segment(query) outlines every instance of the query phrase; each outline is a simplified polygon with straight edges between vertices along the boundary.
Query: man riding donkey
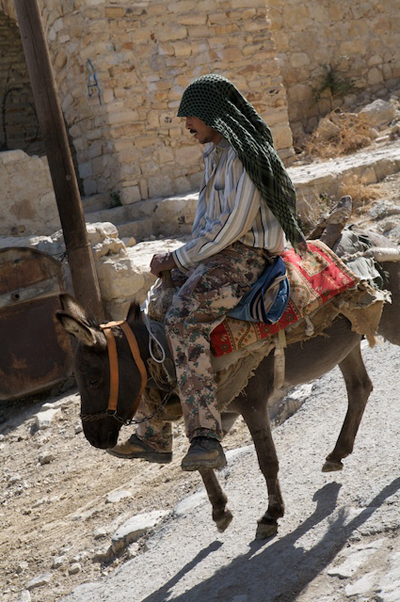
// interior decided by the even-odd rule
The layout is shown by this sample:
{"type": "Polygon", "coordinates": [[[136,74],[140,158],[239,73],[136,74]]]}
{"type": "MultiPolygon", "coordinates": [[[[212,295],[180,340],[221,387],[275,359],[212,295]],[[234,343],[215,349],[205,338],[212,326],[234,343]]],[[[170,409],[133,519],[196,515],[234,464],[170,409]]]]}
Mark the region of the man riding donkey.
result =
{"type": "MultiPolygon", "coordinates": [[[[203,155],[205,170],[201,186],[191,240],[171,253],[153,255],[150,266],[152,274],[159,277],[162,271],[172,270],[172,278],[177,289],[165,318],[165,326],[176,369],[177,386],[190,447],[181,464],[183,470],[195,470],[207,468],[222,468],[227,462],[220,442],[224,434],[216,398],[216,385],[211,365],[210,334],[258,279],[268,264],[284,251],[285,235],[299,252],[306,252],[307,245],[296,216],[296,194],[292,183],[274,148],[270,130],[253,107],[230,81],[214,73],[197,78],[185,89],[177,116],[186,118],[185,126],[201,144],[205,144],[203,155]]],[[[172,458],[172,443],[171,424],[155,417],[141,424],[129,440],[112,448],[109,453],[124,458],[143,458],[155,462],[169,462],[172,458]]]]}

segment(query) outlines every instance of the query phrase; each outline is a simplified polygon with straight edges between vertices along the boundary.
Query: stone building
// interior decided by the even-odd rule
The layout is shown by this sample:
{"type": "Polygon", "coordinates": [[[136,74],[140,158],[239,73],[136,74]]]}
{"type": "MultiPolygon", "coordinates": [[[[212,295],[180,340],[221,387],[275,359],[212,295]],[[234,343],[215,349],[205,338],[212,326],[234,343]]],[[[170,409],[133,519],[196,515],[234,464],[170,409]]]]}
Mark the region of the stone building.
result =
{"type": "MultiPolygon", "coordinates": [[[[400,79],[398,8],[396,0],[356,0],[351,4],[339,1],[333,8],[331,0],[310,0],[306,4],[291,0],[174,0],[167,3],[154,0],[62,0],[38,0],[82,194],[86,197],[101,195],[111,204],[136,205],[140,214],[141,201],[185,193],[197,189],[202,169],[199,144],[191,139],[176,114],[183,90],[193,78],[209,72],[220,73],[231,79],[249,99],[271,127],[277,150],[287,164],[294,157],[292,129],[298,137],[315,125],[319,116],[331,110],[333,88],[323,87],[323,78],[332,71],[338,80],[353,84],[343,91],[341,102],[354,101],[359,94],[368,89],[378,96],[400,79]],[[320,88],[319,100],[314,92],[320,88]]],[[[1,150],[21,149],[30,155],[44,154],[36,117],[12,0],[0,0],[0,100],[2,108],[1,150]]]]}
{"type": "Polygon", "coordinates": [[[352,1],[310,0],[303,2],[296,0],[267,0],[268,12],[277,49],[282,77],[287,96],[289,119],[295,140],[301,138],[304,133],[312,131],[320,118],[339,106],[347,107],[376,98],[386,98],[391,90],[397,87],[400,81],[400,15],[398,0],[356,0],[352,1]]]}
{"type": "MultiPolygon", "coordinates": [[[[75,1],[41,0],[40,6],[62,107],[76,158],[83,195],[109,193],[126,205],[145,199],[183,193],[196,189],[201,168],[199,148],[184,130],[182,121],[175,116],[183,90],[194,77],[213,71],[222,73],[235,82],[248,96],[272,127],[277,147],[284,159],[293,155],[291,131],[288,122],[286,99],[264,1],[256,0],[181,0],[164,3],[154,1],[107,3],[101,0],[83,0],[75,1]]],[[[18,43],[11,1],[2,0],[2,46],[7,44],[7,23],[17,49],[18,43]]],[[[22,66],[15,65],[16,77],[26,80],[22,66]]]]}

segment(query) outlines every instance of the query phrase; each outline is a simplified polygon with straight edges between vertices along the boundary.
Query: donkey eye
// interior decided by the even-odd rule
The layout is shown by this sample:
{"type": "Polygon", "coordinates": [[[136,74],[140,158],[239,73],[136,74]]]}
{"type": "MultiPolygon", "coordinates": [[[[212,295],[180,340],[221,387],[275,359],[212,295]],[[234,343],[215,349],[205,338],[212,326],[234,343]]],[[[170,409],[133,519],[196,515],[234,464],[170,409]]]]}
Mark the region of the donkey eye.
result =
{"type": "Polygon", "coordinates": [[[89,381],[90,386],[93,387],[94,387],[98,386],[99,382],[99,379],[93,379],[89,381]]]}

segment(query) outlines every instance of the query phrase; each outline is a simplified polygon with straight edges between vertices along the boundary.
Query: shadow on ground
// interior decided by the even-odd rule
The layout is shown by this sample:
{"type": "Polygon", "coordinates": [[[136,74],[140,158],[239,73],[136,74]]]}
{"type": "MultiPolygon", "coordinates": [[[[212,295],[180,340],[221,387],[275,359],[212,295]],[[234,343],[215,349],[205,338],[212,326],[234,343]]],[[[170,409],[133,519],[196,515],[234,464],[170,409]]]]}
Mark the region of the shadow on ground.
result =
{"type": "Polygon", "coordinates": [[[259,602],[290,602],[296,600],[300,593],[329,565],[355,532],[361,527],[386,500],[400,489],[400,477],[388,484],[354,519],[346,522],[347,514],[343,508],[336,518],[332,520],[325,534],[318,544],[306,551],[302,546],[296,546],[296,542],[319,523],[333,514],[341,485],[335,482],[327,484],[315,493],[313,500],[318,503],[312,515],[292,532],[276,541],[268,542],[255,540],[250,546],[249,552],[236,558],[229,566],[221,569],[210,578],[182,594],[174,597],[171,591],[176,584],[199,563],[222,546],[221,542],[214,542],[200,553],[186,565],[169,581],[161,589],[142,600],[142,602],[193,602],[203,601],[212,602],[225,602],[234,598],[259,602]]]}

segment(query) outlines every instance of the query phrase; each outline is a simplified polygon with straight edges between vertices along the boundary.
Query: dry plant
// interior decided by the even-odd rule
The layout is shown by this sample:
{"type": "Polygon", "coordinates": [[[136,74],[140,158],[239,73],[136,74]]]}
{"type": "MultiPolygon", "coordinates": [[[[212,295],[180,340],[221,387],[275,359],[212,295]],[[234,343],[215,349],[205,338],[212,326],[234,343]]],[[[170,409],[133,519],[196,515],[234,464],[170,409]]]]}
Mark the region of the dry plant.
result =
{"type": "Polygon", "coordinates": [[[352,200],[352,212],[360,213],[369,203],[382,197],[382,186],[379,184],[369,184],[362,183],[356,175],[346,179],[340,186],[335,197],[331,197],[323,193],[315,193],[315,197],[310,200],[302,199],[306,209],[303,215],[299,217],[303,230],[307,236],[324,218],[332,209],[336,204],[338,199],[347,195],[351,196],[352,200]]]}
{"type": "Polygon", "coordinates": [[[311,135],[304,148],[305,154],[315,158],[316,157],[326,159],[348,154],[365,147],[371,145],[371,127],[365,116],[353,113],[345,113],[337,109],[330,113],[327,117],[337,128],[335,135],[327,139],[321,135],[317,128],[311,135]]]}
{"type": "Polygon", "coordinates": [[[309,234],[321,220],[324,215],[331,209],[334,203],[333,199],[327,195],[315,193],[315,197],[311,199],[303,199],[303,203],[305,207],[305,210],[301,216],[298,216],[303,231],[307,237],[309,234]]]}
{"type": "Polygon", "coordinates": [[[382,188],[380,184],[367,184],[360,182],[357,176],[352,176],[341,186],[340,191],[343,195],[351,195],[353,202],[353,210],[367,205],[372,201],[376,200],[382,196],[382,188]]]}

